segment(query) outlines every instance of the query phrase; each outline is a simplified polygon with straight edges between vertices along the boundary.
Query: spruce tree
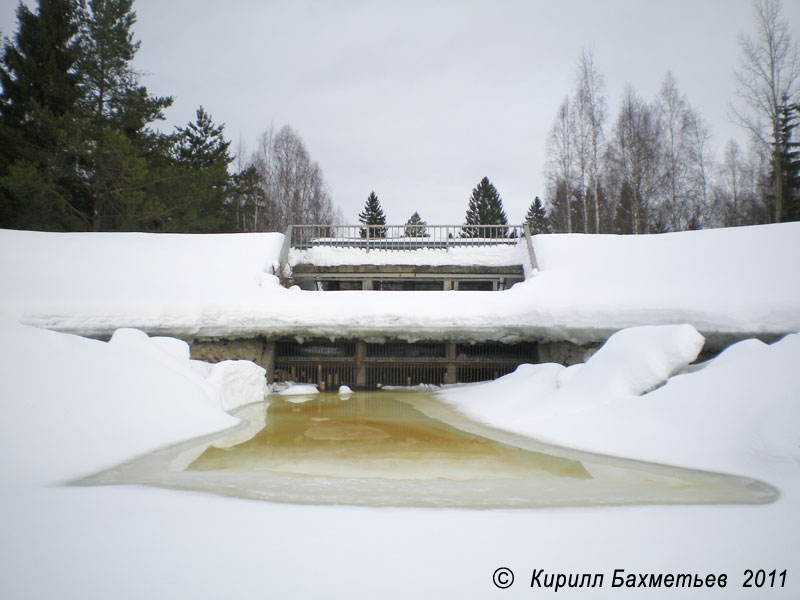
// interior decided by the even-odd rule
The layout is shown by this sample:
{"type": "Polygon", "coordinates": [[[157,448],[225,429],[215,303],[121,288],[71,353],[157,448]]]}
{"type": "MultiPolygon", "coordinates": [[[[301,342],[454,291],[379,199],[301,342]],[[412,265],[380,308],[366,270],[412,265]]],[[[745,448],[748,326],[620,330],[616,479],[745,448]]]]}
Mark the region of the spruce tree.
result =
{"type": "Polygon", "coordinates": [[[472,191],[466,214],[465,226],[462,230],[462,237],[484,237],[488,235],[495,235],[499,237],[508,237],[508,230],[505,226],[491,234],[486,234],[479,229],[468,227],[472,225],[507,225],[508,221],[502,203],[500,196],[495,187],[485,176],[472,191]]]}
{"type": "Polygon", "coordinates": [[[78,77],[74,67],[78,57],[76,37],[78,30],[76,4],[74,0],[39,0],[37,13],[33,13],[21,2],[17,9],[18,29],[13,42],[6,40],[0,60],[0,114],[4,124],[21,125],[32,120],[36,110],[46,109],[55,115],[63,114],[74,105],[79,96],[78,77]]]}
{"type": "Polygon", "coordinates": [[[525,221],[528,225],[531,234],[552,233],[550,222],[547,215],[547,212],[538,196],[537,195],[531,204],[526,214],[525,221]]]}
{"type": "Polygon", "coordinates": [[[412,216],[408,220],[405,227],[404,234],[405,237],[412,237],[417,238],[422,237],[426,237],[428,234],[426,227],[427,223],[422,220],[418,212],[414,212],[412,216]]]}
{"type": "Polygon", "coordinates": [[[223,135],[224,125],[215,125],[210,116],[201,105],[196,112],[196,122],[188,123],[185,128],[177,127],[178,140],[176,146],[176,154],[178,159],[185,164],[200,168],[204,168],[220,163],[227,167],[232,161],[229,152],[230,141],[226,141],[223,135]]]}
{"type": "MultiPolygon", "coordinates": [[[[368,197],[364,209],[359,215],[359,222],[365,225],[376,226],[374,225],[382,226],[386,224],[386,219],[377,196],[373,190],[368,197]]],[[[386,237],[386,227],[369,227],[369,237],[374,238],[378,237],[382,238],[386,237]]],[[[360,234],[362,238],[367,238],[367,228],[360,228],[360,234]]]]}
{"type": "Polygon", "coordinates": [[[18,29],[14,38],[5,40],[0,57],[0,226],[5,227],[65,230],[80,228],[82,224],[68,204],[57,199],[75,195],[70,189],[75,186],[74,169],[75,160],[65,142],[75,133],[72,114],[81,93],[76,66],[78,58],[77,31],[77,3],[73,0],[39,0],[36,13],[31,12],[22,2],[17,9],[18,29]]]}
{"type": "Polygon", "coordinates": [[[800,104],[789,104],[788,100],[784,99],[781,115],[781,137],[780,160],[782,164],[782,170],[783,179],[782,183],[784,203],[781,221],[800,221],[800,142],[795,134],[800,118],[800,104]]]}
{"type": "Polygon", "coordinates": [[[224,125],[216,125],[202,106],[196,112],[196,120],[176,129],[173,153],[176,165],[173,169],[169,194],[172,204],[177,208],[161,219],[166,230],[183,232],[223,232],[236,230],[236,218],[233,204],[228,202],[229,194],[235,195],[227,168],[233,160],[229,153],[230,142],[224,139],[224,125]]]}

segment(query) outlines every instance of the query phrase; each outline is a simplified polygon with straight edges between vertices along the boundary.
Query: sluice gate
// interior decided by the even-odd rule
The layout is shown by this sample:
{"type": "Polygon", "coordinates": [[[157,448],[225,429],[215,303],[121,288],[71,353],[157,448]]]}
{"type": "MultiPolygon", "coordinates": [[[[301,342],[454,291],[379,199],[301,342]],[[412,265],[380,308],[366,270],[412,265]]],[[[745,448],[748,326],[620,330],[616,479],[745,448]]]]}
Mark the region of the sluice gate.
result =
{"type": "Polygon", "coordinates": [[[331,341],[326,339],[312,339],[301,342],[294,339],[286,339],[275,342],[273,380],[316,384],[322,389],[336,389],[341,385],[364,389],[376,389],[388,386],[412,386],[420,384],[435,384],[466,383],[494,379],[511,372],[520,364],[539,362],[538,344],[534,342],[523,342],[512,344],[493,343],[413,342],[394,340],[381,343],[370,343],[360,340],[331,341]]]}

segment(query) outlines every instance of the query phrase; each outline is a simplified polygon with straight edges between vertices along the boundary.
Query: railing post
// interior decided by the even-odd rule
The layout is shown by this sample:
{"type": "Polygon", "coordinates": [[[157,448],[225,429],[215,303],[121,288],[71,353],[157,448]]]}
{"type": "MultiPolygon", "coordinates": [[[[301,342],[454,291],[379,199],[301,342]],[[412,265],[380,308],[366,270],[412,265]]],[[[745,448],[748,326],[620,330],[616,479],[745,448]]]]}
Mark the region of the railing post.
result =
{"type": "Polygon", "coordinates": [[[289,251],[293,241],[293,226],[289,225],[286,232],[279,259],[279,273],[276,274],[283,283],[285,269],[287,264],[289,251]]]}
{"type": "Polygon", "coordinates": [[[371,226],[369,225],[365,225],[366,233],[366,252],[369,253],[369,248],[370,232],[371,226]]]}
{"type": "Polygon", "coordinates": [[[532,242],[529,225],[528,223],[524,223],[523,228],[523,233],[526,240],[529,257],[532,269],[538,269],[538,265],[535,254],[532,242]]]}

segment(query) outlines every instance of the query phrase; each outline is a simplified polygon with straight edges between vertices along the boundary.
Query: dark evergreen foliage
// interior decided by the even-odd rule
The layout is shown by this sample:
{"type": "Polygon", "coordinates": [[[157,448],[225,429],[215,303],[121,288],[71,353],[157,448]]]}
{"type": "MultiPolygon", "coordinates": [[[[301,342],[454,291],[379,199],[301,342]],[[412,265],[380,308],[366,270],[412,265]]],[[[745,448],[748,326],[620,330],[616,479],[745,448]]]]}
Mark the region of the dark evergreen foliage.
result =
{"type": "Polygon", "coordinates": [[[427,223],[422,220],[418,212],[414,212],[406,223],[404,234],[405,237],[426,237],[428,234],[426,227],[427,223]]]}
{"type": "Polygon", "coordinates": [[[62,230],[80,226],[80,222],[65,203],[55,206],[48,198],[69,193],[76,183],[64,166],[74,164],[70,144],[77,136],[72,113],[80,95],[79,78],[75,66],[79,56],[76,35],[78,31],[77,6],[73,0],[50,0],[40,2],[36,14],[20,3],[17,10],[18,30],[13,40],[5,40],[0,57],[0,226],[20,228],[33,225],[43,228],[62,230]]]}
{"type": "Polygon", "coordinates": [[[50,230],[229,231],[236,229],[235,205],[228,199],[232,189],[228,168],[231,160],[222,130],[201,107],[195,121],[171,134],[162,134],[151,127],[173,100],[149,95],[131,64],[139,45],[131,30],[136,21],[132,0],[39,0],[35,14],[20,3],[17,35],[4,43],[0,60],[0,227],[50,230]]]}
{"type": "Polygon", "coordinates": [[[488,234],[477,228],[468,227],[472,225],[507,225],[508,221],[502,204],[502,200],[494,185],[489,181],[488,177],[484,177],[472,191],[466,214],[465,225],[462,229],[462,237],[484,237],[488,235],[496,235],[500,237],[508,237],[508,230],[505,226],[496,232],[488,234]]]}
{"type": "Polygon", "coordinates": [[[177,164],[173,171],[175,181],[170,197],[179,209],[169,215],[170,230],[192,232],[223,232],[236,230],[236,217],[234,205],[226,200],[233,195],[231,178],[228,173],[228,167],[232,161],[229,151],[230,142],[223,138],[224,125],[216,125],[201,106],[196,113],[196,120],[183,128],[177,128],[173,153],[177,164]]]}
{"type": "Polygon", "coordinates": [[[552,229],[549,220],[547,216],[547,212],[538,195],[531,204],[526,214],[525,221],[528,225],[531,234],[552,233],[552,229]]]}
{"type": "Polygon", "coordinates": [[[790,104],[785,98],[781,112],[781,138],[782,146],[779,151],[782,169],[783,181],[782,180],[784,204],[781,221],[800,221],[800,142],[797,135],[797,128],[800,121],[800,104],[790,104]]]}
{"type": "Polygon", "coordinates": [[[18,30],[13,42],[9,41],[5,43],[0,61],[0,82],[2,89],[0,96],[0,112],[4,124],[22,125],[31,123],[37,111],[48,110],[54,115],[62,114],[71,108],[79,97],[78,76],[74,68],[79,55],[77,46],[76,35],[78,31],[77,6],[74,0],[42,0],[35,15],[21,2],[17,10],[18,30]]]}
{"type": "MultiPolygon", "coordinates": [[[[382,226],[386,224],[386,219],[377,196],[373,190],[368,197],[364,209],[359,215],[359,222],[364,225],[375,226],[382,226]]],[[[374,238],[378,237],[382,238],[386,237],[386,227],[369,227],[369,237],[374,238]]],[[[360,234],[362,238],[367,238],[367,228],[365,227],[360,229],[360,234]]]]}

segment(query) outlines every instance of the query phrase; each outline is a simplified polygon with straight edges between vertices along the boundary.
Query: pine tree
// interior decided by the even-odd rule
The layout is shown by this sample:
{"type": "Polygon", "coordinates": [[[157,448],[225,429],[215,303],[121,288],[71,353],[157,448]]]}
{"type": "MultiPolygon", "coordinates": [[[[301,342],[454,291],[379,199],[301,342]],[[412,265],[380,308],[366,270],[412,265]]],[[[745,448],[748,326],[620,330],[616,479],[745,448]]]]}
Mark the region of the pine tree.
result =
{"type": "Polygon", "coordinates": [[[485,237],[489,235],[495,235],[499,237],[508,237],[508,229],[504,227],[491,234],[486,234],[478,228],[471,228],[470,225],[508,225],[508,220],[502,205],[502,201],[495,187],[485,176],[472,191],[466,215],[465,227],[462,228],[462,237],[485,237]]]}
{"type": "MultiPolygon", "coordinates": [[[[386,219],[377,196],[373,190],[368,197],[364,209],[359,215],[359,222],[364,225],[373,226],[381,226],[385,225],[386,219]]],[[[382,238],[386,237],[386,227],[369,227],[369,238],[382,238]]],[[[360,234],[362,238],[367,238],[367,228],[360,228],[360,234]]]]}
{"type": "Polygon", "coordinates": [[[408,220],[405,227],[404,234],[405,237],[411,237],[416,238],[427,237],[428,233],[426,227],[427,223],[422,220],[418,212],[414,212],[412,216],[408,220]]]}
{"type": "Polygon", "coordinates": [[[531,234],[552,233],[552,231],[547,213],[538,195],[531,204],[526,214],[525,221],[528,225],[531,234]]]}
{"type": "Polygon", "coordinates": [[[132,29],[136,21],[136,13],[132,11],[133,0],[90,0],[82,4],[80,14],[81,29],[80,42],[81,52],[80,69],[83,80],[82,85],[86,92],[84,103],[89,113],[93,113],[113,126],[129,133],[138,131],[154,120],[163,119],[162,110],[172,104],[172,97],[150,97],[145,87],[138,85],[138,75],[132,66],[133,59],[140,46],[140,42],[134,40],[132,29]]]}
{"type": "Polygon", "coordinates": [[[172,97],[151,97],[144,86],[140,86],[132,62],[140,43],[134,40],[132,29],[137,17],[132,10],[132,0],[89,0],[80,4],[80,42],[81,56],[79,65],[84,93],[81,103],[83,111],[82,127],[87,141],[84,162],[84,195],[91,201],[90,228],[95,231],[128,229],[173,230],[173,222],[165,218],[177,211],[169,192],[169,186],[154,185],[158,181],[179,178],[180,173],[170,172],[168,159],[169,143],[147,126],[153,121],[163,119],[163,110],[172,104],[172,97]]]}

